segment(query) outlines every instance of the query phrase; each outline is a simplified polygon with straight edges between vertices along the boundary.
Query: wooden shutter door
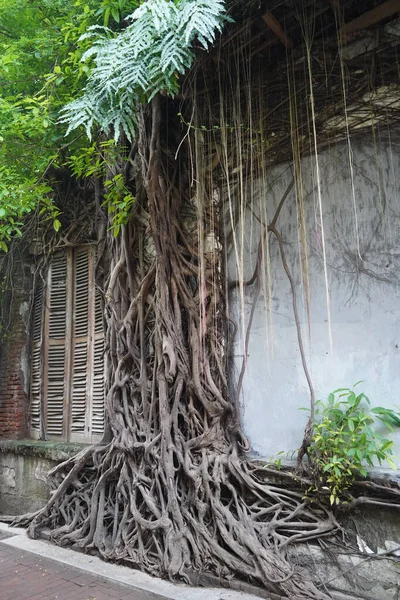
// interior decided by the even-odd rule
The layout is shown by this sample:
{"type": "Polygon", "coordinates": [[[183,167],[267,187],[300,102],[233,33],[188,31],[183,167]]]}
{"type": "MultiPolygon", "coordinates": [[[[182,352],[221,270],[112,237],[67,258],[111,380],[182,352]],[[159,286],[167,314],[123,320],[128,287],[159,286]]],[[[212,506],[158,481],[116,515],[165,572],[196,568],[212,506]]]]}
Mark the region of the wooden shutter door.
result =
{"type": "Polygon", "coordinates": [[[68,380],[69,364],[69,346],[68,341],[70,333],[70,319],[67,319],[67,311],[71,301],[70,297],[71,291],[67,283],[70,278],[71,265],[67,253],[63,251],[56,254],[53,259],[49,271],[48,282],[47,305],[44,335],[45,360],[44,369],[44,390],[46,433],[48,438],[53,439],[65,438],[67,433],[67,401],[69,390],[68,380]]]}
{"type": "Polygon", "coordinates": [[[87,248],[74,250],[74,299],[73,322],[72,357],[71,417],[70,437],[71,441],[88,441],[89,425],[88,409],[90,385],[90,357],[89,348],[90,344],[91,316],[89,308],[91,303],[91,292],[89,284],[90,277],[89,270],[89,252],[87,248]]]}
{"type": "Polygon", "coordinates": [[[94,327],[93,362],[93,377],[92,394],[91,417],[91,442],[100,441],[104,431],[105,388],[105,376],[104,339],[103,316],[102,303],[100,295],[96,290],[95,297],[94,327]]]}
{"type": "Polygon", "coordinates": [[[94,248],[75,249],[74,254],[74,297],[72,355],[71,420],[70,441],[93,442],[102,438],[104,427],[104,338],[100,299],[95,291],[95,278],[94,273],[95,255],[94,248]]]}
{"type": "Polygon", "coordinates": [[[31,371],[30,402],[30,416],[31,436],[35,439],[41,437],[43,432],[41,431],[42,423],[41,412],[42,414],[42,405],[41,401],[42,397],[43,367],[42,358],[43,318],[44,318],[44,286],[42,280],[37,284],[34,296],[33,309],[32,346],[31,371]]]}
{"type": "Polygon", "coordinates": [[[104,429],[104,337],[101,298],[96,292],[94,279],[95,251],[93,246],[59,251],[53,258],[48,272],[46,293],[42,284],[38,286],[35,295],[33,315],[33,338],[31,384],[31,433],[34,438],[40,437],[43,432],[47,438],[90,443],[101,440],[104,429]]]}

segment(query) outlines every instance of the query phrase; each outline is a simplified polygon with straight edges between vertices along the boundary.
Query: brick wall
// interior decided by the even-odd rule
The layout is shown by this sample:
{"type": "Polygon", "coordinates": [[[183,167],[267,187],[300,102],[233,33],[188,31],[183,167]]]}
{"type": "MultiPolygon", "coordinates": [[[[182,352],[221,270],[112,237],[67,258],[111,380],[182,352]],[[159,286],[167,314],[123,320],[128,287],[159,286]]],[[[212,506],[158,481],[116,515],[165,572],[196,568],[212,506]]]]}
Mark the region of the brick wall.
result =
{"type": "Polygon", "coordinates": [[[20,439],[26,437],[28,432],[29,405],[28,401],[29,379],[29,307],[31,288],[32,284],[29,265],[22,260],[18,260],[14,265],[12,279],[5,283],[3,292],[0,296],[1,309],[0,350],[0,439],[20,439]]]}

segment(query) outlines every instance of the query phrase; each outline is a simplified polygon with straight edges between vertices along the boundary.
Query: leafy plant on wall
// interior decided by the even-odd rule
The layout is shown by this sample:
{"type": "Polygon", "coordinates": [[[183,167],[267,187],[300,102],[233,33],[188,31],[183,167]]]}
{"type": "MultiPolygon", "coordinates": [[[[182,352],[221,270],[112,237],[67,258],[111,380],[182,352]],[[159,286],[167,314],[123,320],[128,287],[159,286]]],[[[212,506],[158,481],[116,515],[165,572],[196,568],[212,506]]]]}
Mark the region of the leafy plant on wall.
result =
{"type": "Polygon", "coordinates": [[[345,500],[351,486],[358,477],[367,477],[367,468],[388,463],[393,469],[397,468],[393,459],[394,441],[379,433],[376,426],[381,424],[385,434],[393,431],[395,427],[400,427],[400,418],[396,411],[382,407],[372,407],[369,398],[362,392],[356,393],[355,388],[360,382],[352,388],[340,388],[329,394],[327,402],[317,401],[314,434],[308,452],[314,481],[314,485],[309,491],[318,491],[329,490],[330,504],[339,504],[340,500],[345,500]]]}

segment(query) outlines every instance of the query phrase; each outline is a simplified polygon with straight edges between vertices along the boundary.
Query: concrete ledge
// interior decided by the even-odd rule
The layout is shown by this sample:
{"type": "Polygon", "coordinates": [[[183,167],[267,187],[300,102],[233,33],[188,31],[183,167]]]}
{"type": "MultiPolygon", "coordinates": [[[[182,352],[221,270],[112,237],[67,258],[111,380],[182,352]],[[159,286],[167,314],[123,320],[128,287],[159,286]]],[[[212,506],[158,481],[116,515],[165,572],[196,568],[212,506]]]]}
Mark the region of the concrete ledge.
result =
{"type": "MultiPolygon", "coordinates": [[[[400,469],[394,469],[382,467],[366,467],[367,474],[366,478],[361,477],[360,481],[371,481],[378,484],[384,485],[388,485],[400,488],[400,469]]],[[[274,465],[270,458],[268,459],[254,455],[250,455],[251,462],[262,471],[266,467],[274,468],[274,465]]],[[[282,460],[281,469],[282,472],[294,472],[296,468],[296,461],[283,458],[282,460]]],[[[271,475],[266,476],[266,480],[274,480],[278,478],[280,470],[277,470],[276,478],[271,475]]]]}
{"type": "Polygon", "coordinates": [[[0,440],[0,453],[10,453],[23,456],[37,457],[57,462],[60,462],[72,457],[85,447],[85,444],[67,442],[49,441],[39,441],[26,439],[28,440],[0,440]]]}

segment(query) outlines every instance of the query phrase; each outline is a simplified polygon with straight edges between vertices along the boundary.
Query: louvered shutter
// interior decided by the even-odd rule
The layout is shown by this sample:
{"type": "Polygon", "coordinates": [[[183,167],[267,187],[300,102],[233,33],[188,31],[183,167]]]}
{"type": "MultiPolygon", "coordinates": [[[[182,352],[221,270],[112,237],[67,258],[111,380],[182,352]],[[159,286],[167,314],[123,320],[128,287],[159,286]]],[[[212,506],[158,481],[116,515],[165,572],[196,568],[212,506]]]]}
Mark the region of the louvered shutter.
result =
{"type": "Polygon", "coordinates": [[[44,289],[43,282],[41,281],[37,284],[34,296],[33,311],[32,349],[31,366],[30,418],[31,428],[31,433],[34,438],[39,438],[41,434],[41,406],[43,373],[42,370],[42,338],[44,307],[44,289]]]}
{"type": "Polygon", "coordinates": [[[44,366],[44,388],[46,423],[46,433],[48,438],[58,438],[65,436],[67,423],[65,419],[68,390],[68,381],[67,376],[69,361],[67,340],[69,331],[67,325],[67,308],[69,304],[70,292],[67,286],[68,268],[67,252],[60,252],[55,255],[51,263],[48,282],[48,304],[46,324],[44,345],[47,351],[47,359],[44,366]]]}
{"type": "Polygon", "coordinates": [[[94,273],[95,254],[93,248],[76,249],[74,264],[75,276],[74,285],[73,352],[73,362],[71,408],[71,431],[70,440],[75,441],[95,442],[102,438],[104,427],[104,337],[100,296],[95,292],[94,273]]]}
{"type": "Polygon", "coordinates": [[[91,247],[64,250],[55,255],[48,272],[46,294],[42,284],[36,289],[33,316],[33,338],[31,384],[31,434],[38,438],[43,429],[47,438],[84,442],[100,441],[104,430],[104,338],[101,297],[95,290],[94,277],[95,251],[91,247]]]}
{"type": "Polygon", "coordinates": [[[101,437],[104,431],[104,416],[105,390],[104,347],[104,341],[103,318],[102,303],[100,295],[96,290],[95,299],[95,315],[94,348],[93,371],[92,400],[91,423],[92,436],[94,440],[99,436],[101,437]]]}
{"type": "Polygon", "coordinates": [[[71,399],[71,439],[79,440],[87,435],[88,425],[87,419],[88,397],[88,376],[90,369],[88,350],[90,325],[89,304],[89,255],[88,250],[76,250],[74,265],[74,306],[73,329],[73,365],[71,399]]]}

